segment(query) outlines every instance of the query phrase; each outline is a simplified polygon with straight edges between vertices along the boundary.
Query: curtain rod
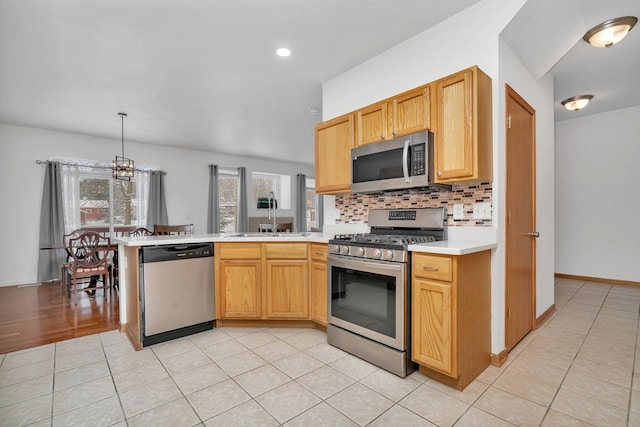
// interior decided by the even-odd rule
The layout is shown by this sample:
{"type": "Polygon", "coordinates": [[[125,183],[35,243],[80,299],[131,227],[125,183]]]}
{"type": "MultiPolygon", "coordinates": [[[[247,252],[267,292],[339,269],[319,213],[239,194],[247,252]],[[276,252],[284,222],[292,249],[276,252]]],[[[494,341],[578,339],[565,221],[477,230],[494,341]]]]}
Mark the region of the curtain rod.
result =
{"type": "MultiPolygon", "coordinates": [[[[88,165],[59,161],[58,162],[63,165],[79,166],[83,167],[101,169],[110,170],[111,168],[110,166],[88,165]]],[[[163,170],[146,170],[137,168],[134,170],[141,172],[162,172],[163,176],[167,174],[167,172],[163,170]]],[[[45,161],[41,160],[36,160],[35,163],[38,164],[45,164],[47,163],[46,159],[45,161]]]]}

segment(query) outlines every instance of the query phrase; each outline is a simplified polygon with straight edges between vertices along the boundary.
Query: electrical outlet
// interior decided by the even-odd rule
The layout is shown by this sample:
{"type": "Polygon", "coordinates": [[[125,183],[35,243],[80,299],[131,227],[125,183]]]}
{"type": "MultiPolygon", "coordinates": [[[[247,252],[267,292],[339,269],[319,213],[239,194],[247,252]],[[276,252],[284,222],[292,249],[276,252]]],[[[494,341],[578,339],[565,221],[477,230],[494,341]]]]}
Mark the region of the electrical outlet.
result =
{"type": "Polygon", "coordinates": [[[475,203],[473,206],[473,218],[482,220],[485,219],[491,219],[491,204],[489,203],[475,203]]]}
{"type": "Polygon", "coordinates": [[[454,204],[453,207],[453,219],[456,220],[460,220],[464,219],[464,205],[462,204],[454,204]]]}

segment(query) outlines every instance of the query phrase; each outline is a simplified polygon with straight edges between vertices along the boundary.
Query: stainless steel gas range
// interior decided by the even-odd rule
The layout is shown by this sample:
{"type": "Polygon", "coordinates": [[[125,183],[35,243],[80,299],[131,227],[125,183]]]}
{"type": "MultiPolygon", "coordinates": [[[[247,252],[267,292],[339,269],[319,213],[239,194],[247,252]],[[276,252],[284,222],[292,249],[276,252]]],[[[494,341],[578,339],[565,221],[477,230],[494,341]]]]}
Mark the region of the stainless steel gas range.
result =
{"type": "Polygon", "coordinates": [[[413,370],[410,347],[411,337],[410,295],[411,291],[408,245],[433,241],[446,240],[446,224],[447,212],[445,208],[421,208],[417,209],[378,209],[369,211],[368,224],[372,231],[367,234],[337,235],[329,241],[328,270],[329,289],[328,298],[328,343],[351,353],[403,378],[413,370]]]}

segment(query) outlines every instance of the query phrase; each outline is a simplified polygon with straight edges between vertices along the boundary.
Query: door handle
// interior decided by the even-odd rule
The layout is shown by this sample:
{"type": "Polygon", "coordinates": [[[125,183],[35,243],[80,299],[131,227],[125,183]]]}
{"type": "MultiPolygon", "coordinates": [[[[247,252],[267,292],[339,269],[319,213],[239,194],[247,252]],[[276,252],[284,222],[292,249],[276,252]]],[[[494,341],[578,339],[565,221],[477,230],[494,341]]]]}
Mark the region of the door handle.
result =
{"type": "Polygon", "coordinates": [[[537,232],[529,232],[528,235],[529,237],[536,238],[540,237],[540,233],[536,231],[537,232]]]}

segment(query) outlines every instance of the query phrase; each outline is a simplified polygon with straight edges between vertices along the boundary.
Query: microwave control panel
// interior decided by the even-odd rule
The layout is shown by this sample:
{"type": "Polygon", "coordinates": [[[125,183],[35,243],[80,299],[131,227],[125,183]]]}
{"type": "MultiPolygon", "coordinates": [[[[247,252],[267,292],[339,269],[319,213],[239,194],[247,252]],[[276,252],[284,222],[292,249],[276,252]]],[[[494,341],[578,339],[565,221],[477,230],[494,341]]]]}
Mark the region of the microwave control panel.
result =
{"type": "Polygon", "coordinates": [[[411,147],[411,176],[425,175],[425,144],[419,144],[411,147]]]}

